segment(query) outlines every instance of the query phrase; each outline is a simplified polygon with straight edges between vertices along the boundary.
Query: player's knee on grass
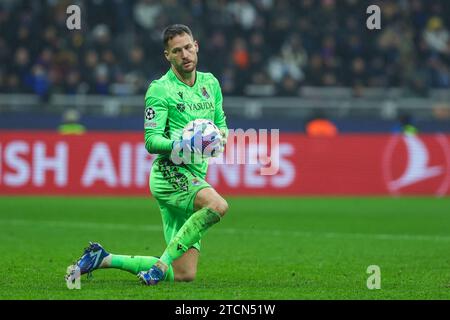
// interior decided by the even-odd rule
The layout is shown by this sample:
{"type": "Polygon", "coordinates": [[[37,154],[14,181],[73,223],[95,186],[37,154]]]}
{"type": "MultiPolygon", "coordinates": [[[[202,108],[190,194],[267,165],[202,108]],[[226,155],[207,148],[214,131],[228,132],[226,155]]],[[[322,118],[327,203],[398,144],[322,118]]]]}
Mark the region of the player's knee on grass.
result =
{"type": "Polygon", "coordinates": [[[180,270],[175,270],[174,277],[175,275],[175,281],[182,282],[191,282],[195,280],[196,274],[196,270],[186,270],[182,269],[180,270]]]}
{"type": "Polygon", "coordinates": [[[185,252],[182,257],[174,261],[172,265],[174,272],[174,280],[181,282],[190,282],[194,281],[196,277],[198,260],[199,256],[199,250],[192,248],[185,252]]]}
{"type": "Polygon", "coordinates": [[[196,276],[197,269],[195,264],[190,263],[186,263],[182,264],[178,263],[174,263],[173,265],[174,273],[174,277],[175,281],[184,282],[191,282],[195,280],[196,276]]]}

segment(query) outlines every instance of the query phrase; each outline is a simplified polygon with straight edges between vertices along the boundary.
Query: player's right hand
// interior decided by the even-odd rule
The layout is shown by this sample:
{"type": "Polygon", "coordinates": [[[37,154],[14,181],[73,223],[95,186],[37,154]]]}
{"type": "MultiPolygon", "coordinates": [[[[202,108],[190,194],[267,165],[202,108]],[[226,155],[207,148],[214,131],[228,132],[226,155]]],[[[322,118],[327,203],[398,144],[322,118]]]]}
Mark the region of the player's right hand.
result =
{"type": "Polygon", "coordinates": [[[201,129],[198,129],[191,138],[187,139],[181,139],[174,142],[173,146],[172,157],[176,157],[171,160],[178,164],[181,163],[186,163],[184,164],[192,163],[192,155],[199,155],[202,159],[210,157],[217,157],[223,150],[223,144],[222,136],[218,136],[217,134],[213,133],[203,136],[201,129]]]}
{"type": "Polygon", "coordinates": [[[205,136],[202,136],[201,130],[197,130],[194,134],[190,139],[182,139],[174,142],[172,149],[177,152],[185,152],[197,154],[202,155],[206,149],[211,150],[216,148],[220,148],[222,143],[222,139],[213,133],[205,136]]]}
{"type": "Polygon", "coordinates": [[[190,139],[181,139],[179,143],[180,143],[180,146],[179,146],[181,150],[187,150],[187,151],[196,153],[201,154],[202,148],[202,140],[203,142],[202,134],[201,130],[197,130],[194,134],[190,139]]]}
{"type": "Polygon", "coordinates": [[[201,154],[202,139],[202,134],[201,130],[197,130],[194,134],[190,139],[181,139],[177,141],[174,142],[172,149],[177,152],[185,152],[192,153],[192,152],[196,153],[201,154]]]}

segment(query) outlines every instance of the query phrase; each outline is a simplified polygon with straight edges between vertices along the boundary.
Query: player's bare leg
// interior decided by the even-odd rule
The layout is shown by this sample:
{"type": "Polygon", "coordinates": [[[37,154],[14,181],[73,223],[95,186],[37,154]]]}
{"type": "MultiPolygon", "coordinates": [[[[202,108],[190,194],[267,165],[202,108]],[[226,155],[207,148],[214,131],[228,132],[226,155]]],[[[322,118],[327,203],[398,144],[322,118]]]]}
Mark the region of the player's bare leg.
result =
{"type": "Polygon", "coordinates": [[[199,255],[199,251],[195,248],[191,248],[185,252],[179,259],[173,261],[172,266],[174,271],[174,275],[175,281],[190,282],[195,280],[199,255]]]}
{"type": "Polygon", "coordinates": [[[218,213],[223,217],[225,216],[228,210],[228,204],[225,199],[220,196],[215,189],[211,188],[206,188],[199,191],[195,199],[194,206],[195,210],[197,211],[203,208],[208,208],[213,210],[218,213]]]}
{"type": "MultiPolygon", "coordinates": [[[[141,272],[137,275],[143,283],[149,285],[155,285],[163,278],[170,266],[173,266],[173,262],[179,259],[189,251],[196,242],[198,242],[209,228],[220,221],[220,219],[228,212],[228,204],[213,188],[205,188],[198,192],[195,199],[194,206],[197,211],[189,218],[169,244],[158,262],[147,272],[141,272]]],[[[186,256],[186,262],[177,264],[178,269],[192,278],[195,278],[198,256],[198,252],[194,257],[186,256]],[[197,259],[193,258],[197,255],[197,259]]],[[[176,278],[176,270],[174,269],[176,278]]]]}

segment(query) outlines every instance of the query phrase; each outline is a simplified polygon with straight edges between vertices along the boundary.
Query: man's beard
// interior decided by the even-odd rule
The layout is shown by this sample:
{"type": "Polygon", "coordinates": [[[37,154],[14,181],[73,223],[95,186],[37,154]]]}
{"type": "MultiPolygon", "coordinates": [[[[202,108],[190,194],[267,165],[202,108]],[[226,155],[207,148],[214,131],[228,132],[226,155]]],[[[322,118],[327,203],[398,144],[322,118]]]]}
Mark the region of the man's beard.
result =
{"type": "Polygon", "coordinates": [[[185,68],[183,64],[178,67],[180,68],[177,68],[177,71],[180,73],[184,73],[184,74],[193,72],[196,68],[196,64],[197,65],[194,61],[191,61],[190,63],[192,66],[188,68],[185,68]]]}

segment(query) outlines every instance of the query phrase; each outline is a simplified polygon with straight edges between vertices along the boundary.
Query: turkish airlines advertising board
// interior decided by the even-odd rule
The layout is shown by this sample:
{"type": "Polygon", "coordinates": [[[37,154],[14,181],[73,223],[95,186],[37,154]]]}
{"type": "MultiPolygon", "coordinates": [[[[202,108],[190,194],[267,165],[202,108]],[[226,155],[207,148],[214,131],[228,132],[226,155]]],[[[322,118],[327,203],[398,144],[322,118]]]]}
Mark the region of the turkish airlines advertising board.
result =
{"type": "MultiPolygon", "coordinates": [[[[362,195],[425,195],[446,196],[450,194],[450,135],[435,134],[414,136],[394,135],[343,135],[333,138],[310,138],[300,134],[281,134],[274,139],[250,140],[244,146],[228,142],[226,154],[213,160],[209,167],[207,181],[221,193],[228,195],[295,195],[300,196],[323,195],[362,195]],[[243,159],[237,161],[239,150],[243,150],[243,159]]],[[[64,136],[48,132],[0,131],[0,195],[139,195],[148,196],[150,192],[148,182],[151,165],[155,156],[148,154],[144,146],[142,133],[91,133],[80,136],[64,136]]]]}

